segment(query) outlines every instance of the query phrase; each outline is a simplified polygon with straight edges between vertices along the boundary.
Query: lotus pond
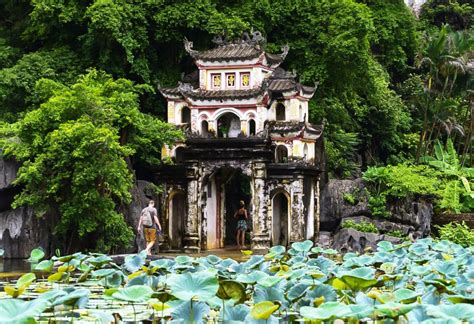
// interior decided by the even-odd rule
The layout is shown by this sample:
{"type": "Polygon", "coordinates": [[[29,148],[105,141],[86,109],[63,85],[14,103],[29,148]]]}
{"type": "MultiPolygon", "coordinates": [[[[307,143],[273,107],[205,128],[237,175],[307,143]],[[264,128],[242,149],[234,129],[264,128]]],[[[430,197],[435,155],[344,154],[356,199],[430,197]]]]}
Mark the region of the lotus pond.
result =
{"type": "Polygon", "coordinates": [[[44,254],[40,249],[33,250],[30,259],[34,271],[21,276],[18,280],[3,283],[0,298],[0,323],[61,322],[67,321],[104,323],[117,322],[228,323],[288,323],[303,321],[315,323],[330,322],[339,319],[353,323],[385,323],[398,322],[421,323],[474,323],[474,247],[464,248],[451,242],[423,239],[411,244],[392,245],[388,242],[379,242],[377,251],[359,255],[351,252],[341,256],[336,251],[315,246],[309,241],[294,243],[288,250],[281,246],[275,246],[265,255],[251,255],[251,251],[243,251],[248,260],[240,262],[211,255],[197,258],[185,256],[148,262],[143,253],[127,256],[123,265],[119,266],[108,255],[79,253],[43,260],[44,254]]]}

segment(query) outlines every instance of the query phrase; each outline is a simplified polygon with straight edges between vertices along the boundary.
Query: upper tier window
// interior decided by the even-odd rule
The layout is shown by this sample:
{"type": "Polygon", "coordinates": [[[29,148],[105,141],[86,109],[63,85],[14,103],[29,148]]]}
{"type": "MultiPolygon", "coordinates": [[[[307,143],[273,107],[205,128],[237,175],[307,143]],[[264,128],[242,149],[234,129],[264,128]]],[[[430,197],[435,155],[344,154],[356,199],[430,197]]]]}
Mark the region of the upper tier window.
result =
{"type": "Polygon", "coordinates": [[[191,121],[191,113],[189,108],[187,107],[183,107],[181,111],[181,123],[190,123],[191,121]]]}
{"type": "Polygon", "coordinates": [[[221,74],[219,73],[215,73],[217,74],[211,74],[212,88],[216,89],[220,89],[221,87],[221,74]]]}
{"type": "Polygon", "coordinates": [[[235,88],[236,81],[236,77],[235,73],[226,73],[226,87],[229,88],[235,88]]]}
{"type": "Polygon", "coordinates": [[[284,121],[286,118],[285,107],[282,103],[278,103],[276,107],[276,120],[279,121],[284,121]]]}
{"type": "Polygon", "coordinates": [[[241,82],[241,86],[242,88],[246,88],[250,87],[250,73],[241,73],[240,76],[241,82]]]}

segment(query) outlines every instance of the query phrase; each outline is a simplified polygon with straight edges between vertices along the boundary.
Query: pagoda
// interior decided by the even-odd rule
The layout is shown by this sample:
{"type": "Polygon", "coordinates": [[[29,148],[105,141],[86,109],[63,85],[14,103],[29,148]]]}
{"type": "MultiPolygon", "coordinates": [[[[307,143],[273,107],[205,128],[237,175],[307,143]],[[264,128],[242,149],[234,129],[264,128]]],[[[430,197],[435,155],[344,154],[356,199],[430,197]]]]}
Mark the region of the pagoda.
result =
{"type": "Polygon", "coordinates": [[[265,40],[258,31],[250,35],[244,34],[242,38],[230,42],[220,38],[215,39],[215,48],[203,51],[194,50],[192,42],[185,40],[184,45],[187,52],[194,60],[197,70],[183,78],[177,87],[159,89],[167,101],[167,121],[179,127],[185,132],[185,139],[163,149],[163,157],[173,159],[173,164],[162,166],[156,173],[156,181],[162,183],[165,189],[162,198],[165,249],[194,251],[235,246],[236,220],[233,216],[241,200],[245,202],[249,215],[248,244],[255,250],[265,250],[274,245],[288,245],[295,241],[314,238],[319,228],[319,178],[322,167],[323,142],[322,138],[323,126],[308,123],[308,102],[315,93],[316,87],[305,86],[297,82],[295,73],[287,72],[280,67],[290,49],[286,45],[279,54],[272,54],[265,51],[263,47],[265,40]]]}

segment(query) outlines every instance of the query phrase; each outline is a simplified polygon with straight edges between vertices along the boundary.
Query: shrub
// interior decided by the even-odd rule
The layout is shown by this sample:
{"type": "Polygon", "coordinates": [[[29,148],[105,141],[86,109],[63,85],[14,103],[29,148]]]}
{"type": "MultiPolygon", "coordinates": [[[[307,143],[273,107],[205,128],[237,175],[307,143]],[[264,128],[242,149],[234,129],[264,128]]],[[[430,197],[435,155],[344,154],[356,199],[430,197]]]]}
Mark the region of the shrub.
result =
{"type": "Polygon", "coordinates": [[[364,222],[364,221],[358,223],[354,221],[350,220],[347,220],[342,223],[342,228],[352,228],[356,230],[361,232],[372,233],[377,233],[379,232],[377,228],[374,224],[368,222],[364,222]]]}
{"type": "Polygon", "coordinates": [[[356,205],[358,203],[357,199],[354,194],[350,193],[345,193],[344,195],[343,193],[343,198],[344,202],[345,202],[351,205],[356,205]]]}
{"type": "Polygon", "coordinates": [[[407,235],[405,235],[402,231],[398,230],[393,230],[388,232],[387,231],[386,235],[399,238],[406,240],[408,240],[409,239],[407,235]]]}
{"type": "Polygon", "coordinates": [[[474,231],[469,228],[464,221],[460,223],[452,222],[442,226],[435,225],[439,232],[438,237],[443,240],[448,240],[452,242],[456,243],[464,247],[474,246],[474,231]]]}

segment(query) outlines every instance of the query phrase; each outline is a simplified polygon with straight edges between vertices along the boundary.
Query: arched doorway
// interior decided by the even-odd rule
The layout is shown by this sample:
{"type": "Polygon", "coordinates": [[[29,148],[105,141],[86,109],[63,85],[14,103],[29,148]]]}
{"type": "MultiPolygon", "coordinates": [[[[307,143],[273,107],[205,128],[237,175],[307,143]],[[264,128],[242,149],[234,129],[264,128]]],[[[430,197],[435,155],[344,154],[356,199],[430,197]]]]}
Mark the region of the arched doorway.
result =
{"type": "Polygon", "coordinates": [[[178,250],[182,249],[182,243],[184,235],[184,221],[186,213],[186,195],[182,192],[175,192],[171,197],[169,203],[169,212],[170,210],[169,219],[169,226],[170,248],[172,250],[178,250]]]}
{"type": "Polygon", "coordinates": [[[309,161],[309,151],[308,144],[306,143],[304,144],[303,153],[304,159],[305,161],[309,161]]]}
{"type": "Polygon", "coordinates": [[[272,218],[272,245],[280,245],[287,246],[289,242],[289,198],[285,192],[279,192],[275,194],[272,200],[272,209],[273,213],[272,218]]]}
{"type": "Polygon", "coordinates": [[[278,145],[276,149],[276,162],[279,163],[284,163],[288,162],[288,150],[286,146],[284,145],[278,145]]]}
{"type": "Polygon", "coordinates": [[[282,121],[286,120],[286,115],[285,108],[284,104],[280,103],[278,103],[276,107],[276,120],[278,121],[282,121]]]}
{"type": "Polygon", "coordinates": [[[184,161],[184,147],[180,147],[182,146],[178,147],[175,150],[174,156],[175,160],[176,163],[180,163],[184,161]]]}
{"type": "Polygon", "coordinates": [[[237,137],[240,135],[241,131],[241,122],[239,117],[235,114],[231,112],[229,112],[224,114],[219,118],[217,123],[218,127],[218,137],[237,137]]]}
{"type": "Polygon", "coordinates": [[[251,119],[248,122],[248,128],[249,136],[255,136],[256,134],[256,125],[255,120],[251,119]]]}
{"type": "MultiPolygon", "coordinates": [[[[206,232],[205,248],[209,249],[228,248],[233,248],[236,244],[236,237],[237,219],[233,217],[239,206],[240,199],[244,201],[250,217],[251,217],[251,206],[250,208],[251,194],[250,177],[246,176],[239,170],[228,167],[224,167],[216,171],[203,183],[204,188],[204,216],[206,219],[205,225],[202,230],[206,232]]],[[[248,228],[247,233],[250,233],[251,225],[251,220],[247,220],[248,228]]],[[[250,245],[250,234],[246,243],[250,245]]]]}
{"type": "Polygon", "coordinates": [[[185,106],[185,107],[182,108],[181,113],[181,123],[183,124],[187,124],[191,122],[191,113],[189,108],[185,106]]]}
{"type": "Polygon", "coordinates": [[[208,121],[204,120],[201,123],[201,135],[204,137],[208,137],[209,133],[209,126],[208,121]]]}

